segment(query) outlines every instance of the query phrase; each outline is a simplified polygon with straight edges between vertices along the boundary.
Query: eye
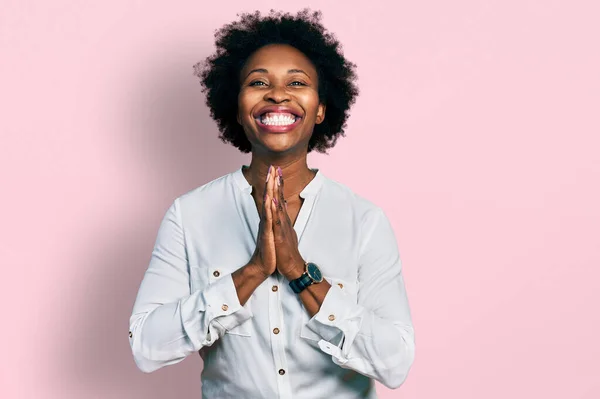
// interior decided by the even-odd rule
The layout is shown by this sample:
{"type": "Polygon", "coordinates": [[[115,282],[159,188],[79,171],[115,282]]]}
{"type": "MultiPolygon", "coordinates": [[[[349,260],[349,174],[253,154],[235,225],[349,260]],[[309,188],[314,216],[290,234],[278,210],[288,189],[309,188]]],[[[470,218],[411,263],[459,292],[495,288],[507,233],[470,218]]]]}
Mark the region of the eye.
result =
{"type": "Polygon", "coordinates": [[[295,81],[291,83],[290,84],[290,85],[294,85],[296,83],[300,84],[298,85],[306,86],[306,84],[300,81],[295,81]]]}
{"type": "Polygon", "coordinates": [[[256,86],[257,83],[261,83],[267,85],[263,82],[261,81],[254,81],[250,83],[249,86],[256,86]]]}

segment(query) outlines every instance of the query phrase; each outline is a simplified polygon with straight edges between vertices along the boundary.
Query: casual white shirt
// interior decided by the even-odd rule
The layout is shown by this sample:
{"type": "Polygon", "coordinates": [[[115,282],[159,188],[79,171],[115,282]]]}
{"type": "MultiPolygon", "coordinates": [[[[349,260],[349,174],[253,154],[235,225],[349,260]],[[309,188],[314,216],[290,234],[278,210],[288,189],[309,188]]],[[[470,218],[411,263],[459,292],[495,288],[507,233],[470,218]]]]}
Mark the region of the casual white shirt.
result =
{"type": "Polygon", "coordinates": [[[405,380],[414,360],[415,345],[414,334],[396,239],[388,219],[381,208],[315,169],[316,175],[299,194],[304,200],[294,225],[300,253],[305,260],[318,264],[324,277],[332,286],[326,295],[318,313],[311,318],[297,294],[292,291],[287,280],[279,272],[272,275],[257,288],[244,306],[240,304],[232,278],[232,272],[248,263],[255,249],[260,217],[251,193],[252,187],[243,175],[242,168],[185,193],[173,201],[162,220],[149,265],[141,283],[130,320],[129,340],[136,365],[146,373],[181,361],[189,355],[198,351],[204,362],[201,379],[203,398],[376,398],[373,378],[389,388],[399,387],[405,380]]]}

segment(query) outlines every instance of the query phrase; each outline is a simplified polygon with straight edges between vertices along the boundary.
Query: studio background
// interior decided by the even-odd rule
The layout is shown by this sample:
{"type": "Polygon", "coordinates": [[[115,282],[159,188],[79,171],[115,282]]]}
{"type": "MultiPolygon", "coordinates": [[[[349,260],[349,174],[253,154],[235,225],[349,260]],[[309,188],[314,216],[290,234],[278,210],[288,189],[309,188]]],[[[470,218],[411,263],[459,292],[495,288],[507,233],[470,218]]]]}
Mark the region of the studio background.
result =
{"type": "Polygon", "coordinates": [[[201,359],[195,355],[176,365],[145,375],[135,367],[128,343],[128,321],[141,279],[149,261],[160,221],[174,197],[234,170],[251,159],[219,140],[192,66],[213,52],[214,30],[235,19],[238,12],[275,8],[294,12],[306,6],[323,11],[325,26],[341,40],[345,55],[358,66],[360,97],[351,112],[346,135],[327,155],[309,154],[309,164],[382,207],[392,222],[398,241],[416,333],[416,359],[406,383],[395,392],[378,385],[381,399],[500,398],[591,399],[600,397],[599,293],[600,265],[600,57],[598,49],[600,7],[596,1],[513,0],[507,1],[315,1],[299,3],[264,1],[148,1],[0,0],[0,96],[1,322],[0,398],[84,399],[99,398],[123,399],[200,398],[201,359]]]}

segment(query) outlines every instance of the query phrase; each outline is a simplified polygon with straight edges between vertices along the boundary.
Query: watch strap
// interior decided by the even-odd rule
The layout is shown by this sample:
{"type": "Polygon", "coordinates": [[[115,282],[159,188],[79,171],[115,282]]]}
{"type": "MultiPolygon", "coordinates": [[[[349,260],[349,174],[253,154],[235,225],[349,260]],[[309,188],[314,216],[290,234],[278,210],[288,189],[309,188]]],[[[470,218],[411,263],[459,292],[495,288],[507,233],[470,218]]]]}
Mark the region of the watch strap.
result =
{"type": "Polygon", "coordinates": [[[297,294],[301,292],[313,283],[313,281],[308,275],[305,271],[300,277],[289,282],[289,284],[293,292],[297,294]]]}

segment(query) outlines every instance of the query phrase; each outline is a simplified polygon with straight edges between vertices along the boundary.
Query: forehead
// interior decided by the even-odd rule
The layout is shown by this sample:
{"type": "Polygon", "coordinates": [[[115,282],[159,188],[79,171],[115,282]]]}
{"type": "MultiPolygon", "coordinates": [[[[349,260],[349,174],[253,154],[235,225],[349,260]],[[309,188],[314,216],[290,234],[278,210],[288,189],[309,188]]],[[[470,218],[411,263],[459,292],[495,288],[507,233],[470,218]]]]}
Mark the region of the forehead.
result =
{"type": "Polygon", "coordinates": [[[316,75],[316,70],[310,59],[302,52],[291,45],[283,44],[270,44],[260,48],[252,54],[247,60],[242,69],[242,75],[246,71],[256,68],[262,68],[266,69],[270,72],[282,72],[287,73],[287,69],[302,69],[312,76],[316,75]]]}

